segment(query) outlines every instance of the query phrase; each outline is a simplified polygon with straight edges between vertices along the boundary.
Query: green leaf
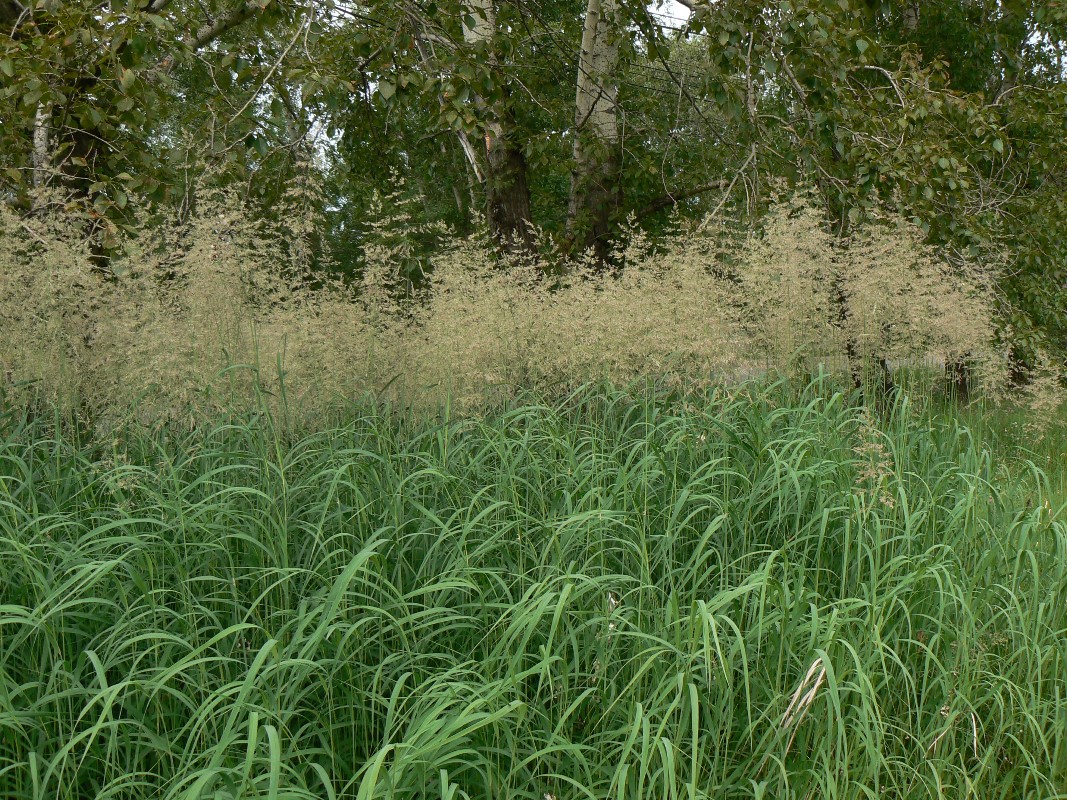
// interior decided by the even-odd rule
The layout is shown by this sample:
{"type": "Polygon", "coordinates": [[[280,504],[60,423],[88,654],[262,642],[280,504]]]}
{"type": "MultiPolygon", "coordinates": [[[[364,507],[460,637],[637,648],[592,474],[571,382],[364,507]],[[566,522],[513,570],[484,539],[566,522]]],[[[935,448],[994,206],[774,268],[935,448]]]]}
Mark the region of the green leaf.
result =
{"type": "Polygon", "coordinates": [[[862,54],[868,49],[869,43],[864,39],[857,39],[855,44],[857,49],[860,54],[862,54]]]}
{"type": "Polygon", "coordinates": [[[389,100],[395,95],[396,88],[393,83],[387,80],[381,80],[378,85],[378,92],[384,99],[389,100]]]}
{"type": "Polygon", "coordinates": [[[5,58],[5,59],[0,60],[0,72],[9,77],[14,76],[14,67],[13,62],[9,59],[5,58]]]}
{"type": "Polygon", "coordinates": [[[1003,155],[1004,150],[1004,146],[1003,142],[999,137],[993,141],[992,146],[994,150],[1003,155]]]}

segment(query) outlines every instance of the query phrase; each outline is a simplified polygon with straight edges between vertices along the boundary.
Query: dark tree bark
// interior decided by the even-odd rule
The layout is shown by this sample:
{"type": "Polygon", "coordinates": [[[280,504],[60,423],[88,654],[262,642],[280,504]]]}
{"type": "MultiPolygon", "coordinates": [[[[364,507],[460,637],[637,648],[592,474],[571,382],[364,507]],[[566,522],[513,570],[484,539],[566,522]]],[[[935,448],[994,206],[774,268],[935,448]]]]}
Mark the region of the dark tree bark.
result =
{"type": "Polygon", "coordinates": [[[19,0],[0,0],[0,29],[2,29],[2,35],[7,36],[13,35],[17,24],[19,20],[23,15],[25,8],[19,0]]]}
{"type": "Polygon", "coordinates": [[[491,232],[506,248],[527,251],[534,247],[532,228],[530,193],[527,178],[527,164],[522,150],[505,137],[497,139],[491,133],[486,136],[487,161],[486,188],[488,219],[491,232]]]}
{"type": "MultiPolygon", "coordinates": [[[[479,95],[475,95],[475,103],[481,117],[485,139],[485,157],[484,182],[487,217],[491,232],[505,249],[520,252],[532,250],[534,245],[526,161],[520,145],[514,140],[514,120],[508,107],[506,91],[502,98],[490,101],[479,95]]],[[[472,0],[471,7],[475,24],[473,28],[464,27],[465,42],[485,53],[488,64],[495,70],[499,65],[495,42],[497,22],[495,0],[472,0]]]]}

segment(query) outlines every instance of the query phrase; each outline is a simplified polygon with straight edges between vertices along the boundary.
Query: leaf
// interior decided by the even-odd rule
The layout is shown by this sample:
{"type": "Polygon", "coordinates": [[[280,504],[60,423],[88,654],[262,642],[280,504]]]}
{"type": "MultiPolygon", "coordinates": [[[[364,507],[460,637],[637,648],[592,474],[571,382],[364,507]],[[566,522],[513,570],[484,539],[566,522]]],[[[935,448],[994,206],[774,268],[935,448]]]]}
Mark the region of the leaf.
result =
{"type": "Polygon", "coordinates": [[[1005,153],[1004,152],[1004,145],[1003,141],[999,138],[998,138],[993,141],[992,146],[994,150],[1001,154],[1005,153]]]}
{"type": "Polygon", "coordinates": [[[869,43],[864,39],[857,39],[855,44],[857,49],[860,54],[862,54],[868,49],[869,43]]]}
{"type": "Polygon", "coordinates": [[[0,60],[0,72],[9,77],[14,76],[14,67],[13,62],[9,59],[5,58],[5,59],[0,60]]]}
{"type": "Polygon", "coordinates": [[[389,100],[395,95],[396,88],[393,83],[387,80],[381,80],[378,85],[378,92],[384,99],[389,100]]]}
{"type": "Polygon", "coordinates": [[[120,86],[123,92],[126,94],[136,81],[137,76],[134,70],[122,68],[120,72],[119,80],[120,86]]]}

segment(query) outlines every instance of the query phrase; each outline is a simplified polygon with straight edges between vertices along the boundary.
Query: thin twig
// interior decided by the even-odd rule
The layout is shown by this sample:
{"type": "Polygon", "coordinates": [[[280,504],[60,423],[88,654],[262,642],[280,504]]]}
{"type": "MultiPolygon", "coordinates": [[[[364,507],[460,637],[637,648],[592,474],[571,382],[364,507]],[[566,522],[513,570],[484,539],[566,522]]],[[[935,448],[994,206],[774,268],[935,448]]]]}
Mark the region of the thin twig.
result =
{"type": "Polygon", "coordinates": [[[299,27],[296,33],[280,55],[272,65],[258,87],[245,103],[230,119],[224,127],[228,127],[231,124],[243,114],[264,89],[266,85],[298,40],[305,27],[309,27],[311,19],[309,15],[306,19],[304,24],[299,27]]]}
{"type": "Polygon", "coordinates": [[[702,231],[707,223],[716,217],[723,207],[729,198],[731,192],[739,177],[743,174],[755,157],[757,148],[755,143],[753,143],[748,156],[745,161],[735,173],[724,193],[723,197],[715,208],[700,224],[697,229],[698,232],[702,231]]]}
{"type": "Polygon", "coordinates": [[[19,220],[20,227],[21,227],[36,241],[40,244],[46,246],[48,245],[47,241],[36,232],[23,220],[19,220]]]}

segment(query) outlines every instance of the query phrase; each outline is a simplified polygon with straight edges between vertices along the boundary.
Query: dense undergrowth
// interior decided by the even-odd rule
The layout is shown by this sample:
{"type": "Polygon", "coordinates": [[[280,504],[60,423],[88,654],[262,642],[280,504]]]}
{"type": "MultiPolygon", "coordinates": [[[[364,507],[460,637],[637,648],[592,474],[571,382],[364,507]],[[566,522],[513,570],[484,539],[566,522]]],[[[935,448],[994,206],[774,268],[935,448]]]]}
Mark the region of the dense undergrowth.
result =
{"type": "MultiPolygon", "coordinates": [[[[1006,306],[993,290],[1001,258],[995,252],[952,262],[926,244],[921,229],[892,213],[843,239],[826,228],[824,211],[803,196],[783,199],[756,230],[711,218],[655,242],[635,228],[620,240],[612,257],[621,269],[608,271],[594,261],[502,256],[484,236],[452,237],[438,230],[434,255],[414,260],[422,277],[417,284],[400,274],[413,263],[410,225],[403,216],[378,220],[357,281],[334,281],[311,258],[313,238],[300,207],[278,207],[279,225],[258,224],[237,198],[208,195],[188,220],[142,220],[104,269],[98,262],[83,223],[54,200],[28,221],[0,210],[0,330],[0,395],[24,402],[43,397],[67,410],[88,408],[96,418],[121,416],[135,407],[145,423],[227,412],[238,405],[267,405],[278,414],[287,409],[314,426],[337,405],[365,395],[431,411],[443,402],[473,410],[509,398],[516,388],[556,393],[581,381],[606,378],[620,385],[649,379],[685,387],[748,378],[774,369],[790,375],[819,367],[868,372],[884,358],[898,364],[965,363],[986,396],[1004,390],[1009,366],[1006,306]]],[[[1059,399],[1060,364],[1048,354],[1026,370],[1047,395],[1059,399]]]]}
{"type": "Polygon", "coordinates": [[[6,798],[624,798],[1055,798],[1067,793],[1067,525],[1040,469],[1000,455],[956,420],[899,405],[884,416],[874,416],[818,380],[797,394],[779,385],[709,390],[698,398],[588,388],[558,403],[516,402],[488,416],[415,422],[369,409],[339,428],[295,436],[280,433],[266,417],[199,428],[125,429],[105,444],[40,419],[8,418],[0,442],[0,795],[6,798]]]}

